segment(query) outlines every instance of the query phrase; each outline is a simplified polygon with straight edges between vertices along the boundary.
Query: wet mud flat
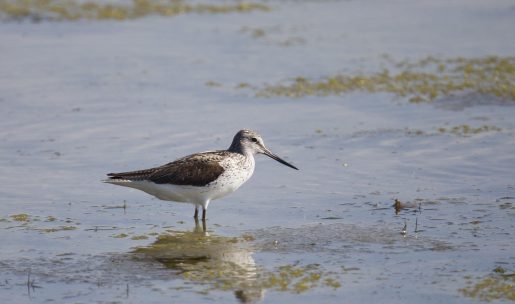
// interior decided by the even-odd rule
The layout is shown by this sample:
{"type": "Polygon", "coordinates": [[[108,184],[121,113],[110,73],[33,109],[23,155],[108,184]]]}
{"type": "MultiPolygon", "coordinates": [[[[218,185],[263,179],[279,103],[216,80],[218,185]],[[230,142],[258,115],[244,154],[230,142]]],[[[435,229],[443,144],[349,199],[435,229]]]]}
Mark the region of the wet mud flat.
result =
{"type": "MultiPolygon", "coordinates": [[[[107,297],[115,301],[146,301],[148,294],[152,295],[152,302],[161,302],[170,297],[184,301],[221,301],[251,303],[263,301],[322,300],[336,303],[345,297],[362,301],[386,299],[390,302],[415,300],[469,302],[471,297],[486,300],[509,300],[512,294],[513,277],[509,270],[513,262],[503,253],[512,249],[505,239],[509,234],[509,227],[493,224],[488,218],[496,214],[481,208],[485,204],[474,204],[478,209],[446,222],[441,210],[469,204],[461,199],[440,198],[432,201],[385,203],[348,203],[343,207],[319,215],[319,221],[292,227],[278,226],[255,229],[244,229],[216,224],[212,229],[201,224],[178,222],[179,229],[152,226],[151,232],[141,233],[144,227],[97,227],[85,230],[89,238],[109,239],[121,246],[134,246],[125,251],[85,254],[73,249],[65,253],[59,245],[57,251],[37,249],[21,250],[16,258],[4,258],[1,265],[3,270],[2,295],[20,301],[102,301],[107,297]],[[366,224],[347,224],[340,216],[343,212],[367,213],[374,221],[366,224]],[[484,237],[488,237],[488,242],[477,242],[484,237]]],[[[24,226],[6,227],[16,234],[35,234],[51,243],[63,238],[74,246],[75,229],[32,229],[40,225],[37,221],[24,226]]],[[[501,198],[499,209],[508,211],[511,218],[515,209],[507,201],[513,198],[501,198]]],[[[12,217],[19,221],[23,216],[12,217]]],[[[91,250],[86,244],[82,249],[91,250]]]]}
{"type": "Polygon", "coordinates": [[[161,303],[170,301],[200,303],[224,302],[231,303],[342,303],[434,303],[507,302],[514,300],[515,247],[513,243],[515,208],[515,106],[515,54],[513,6],[509,0],[486,4],[480,1],[421,1],[408,5],[393,1],[310,1],[274,2],[130,1],[111,4],[88,1],[9,1],[0,1],[1,22],[0,105],[0,302],[27,303],[71,302],[76,303],[161,303]],[[254,177],[235,193],[211,204],[206,228],[192,220],[193,206],[160,201],[137,191],[114,188],[100,182],[106,172],[140,169],[162,164],[191,153],[227,147],[234,132],[245,127],[260,131],[268,147],[301,168],[297,173],[258,156],[254,177]]]}
{"type": "MultiPolygon", "coordinates": [[[[295,228],[277,227],[248,232],[239,237],[226,237],[204,232],[199,226],[190,231],[168,231],[158,236],[154,243],[136,248],[129,253],[86,256],[74,253],[60,254],[51,258],[19,259],[3,262],[3,268],[9,275],[2,287],[13,296],[16,290],[25,287],[29,297],[48,300],[85,300],[109,293],[115,300],[139,299],[138,290],[149,289],[159,294],[153,299],[159,301],[180,292],[183,300],[192,300],[201,295],[210,300],[232,300],[231,296],[243,302],[254,302],[264,300],[265,294],[274,299],[288,299],[300,294],[306,299],[321,298],[331,301],[344,294],[359,298],[359,293],[374,286],[398,272],[416,271],[418,267],[427,269],[425,276],[440,275],[447,272],[441,270],[442,265],[431,260],[431,255],[456,255],[456,250],[452,244],[403,233],[368,227],[364,229],[353,225],[321,223],[295,228]],[[66,290],[60,299],[50,297],[58,290],[66,290]]],[[[393,290],[382,290],[378,298],[387,294],[394,299],[400,288],[414,288],[412,281],[399,277],[400,281],[387,287],[393,290]]],[[[441,289],[447,284],[439,284],[441,289]]],[[[434,287],[426,289],[434,292],[434,287]]],[[[462,254],[465,248],[460,245],[462,254]]]]}

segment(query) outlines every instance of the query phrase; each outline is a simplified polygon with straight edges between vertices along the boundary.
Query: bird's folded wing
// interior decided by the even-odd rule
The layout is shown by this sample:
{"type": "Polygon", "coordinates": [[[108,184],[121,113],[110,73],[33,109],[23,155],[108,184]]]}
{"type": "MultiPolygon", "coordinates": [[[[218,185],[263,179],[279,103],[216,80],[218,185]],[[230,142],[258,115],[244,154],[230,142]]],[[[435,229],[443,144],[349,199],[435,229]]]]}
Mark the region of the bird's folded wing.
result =
{"type": "Polygon", "coordinates": [[[215,180],[224,172],[224,168],[217,161],[197,160],[192,159],[188,160],[181,159],[181,160],[170,163],[161,167],[150,175],[148,179],[158,184],[190,185],[193,186],[204,186],[215,180]]]}

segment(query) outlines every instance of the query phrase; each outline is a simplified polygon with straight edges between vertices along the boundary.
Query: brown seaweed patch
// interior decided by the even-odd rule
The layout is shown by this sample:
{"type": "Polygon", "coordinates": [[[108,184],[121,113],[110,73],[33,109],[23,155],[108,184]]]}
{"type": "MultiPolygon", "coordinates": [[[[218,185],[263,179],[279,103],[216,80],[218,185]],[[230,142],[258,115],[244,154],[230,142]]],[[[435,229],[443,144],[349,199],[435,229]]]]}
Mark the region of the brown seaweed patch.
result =
{"type": "Polygon", "coordinates": [[[111,236],[114,238],[124,238],[128,237],[128,234],[124,233],[120,233],[115,235],[111,236]]]}
{"type": "Polygon", "coordinates": [[[216,14],[229,13],[242,13],[256,11],[270,11],[271,9],[268,5],[256,2],[238,2],[214,4],[212,3],[197,3],[193,4],[183,0],[170,0],[166,1],[154,0],[136,0],[128,1],[128,4],[116,3],[104,3],[100,1],[56,0],[0,0],[0,14],[9,19],[19,20],[20,19],[31,19],[35,21],[45,20],[70,21],[83,19],[94,20],[124,20],[140,18],[151,15],[168,16],[172,16],[190,13],[216,14]]]}
{"type": "Polygon", "coordinates": [[[384,92],[391,93],[398,97],[405,97],[411,102],[425,102],[460,93],[473,92],[494,96],[500,98],[504,101],[515,101],[515,57],[505,57],[490,56],[479,58],[466,58],[438,59],[430,57],[414,62],[405,61],[392,64],[393,66],[378,73],[350,75],[341,74],[325,77],[319,80],[313,80],[300,76],[294,78],[285,84],[266,85],[255,93],[259,97],[283,96],[293,98],[298,98],[308,96],[319,96],[338,95],[358,91],[373,93],[378,92],[384,92]]]}
{"type": "Polygon", "coordinates": [[[15,221],[20,222],[29,222],[30,218],[31,217],[27,214],[14,214],[16,215],[11,215],[10,218],[15,221]]]}
{"type": "Polygon", "coordinates": [[[468,283],[469,286],[459,290],[463,295],[467,297],[479,299],[482,301],[505,300],[515,301],[515,273],[508,273],[503,267],[497,267],[492,273],[474,283],[470,281],[468,283]]]}
{"type": "Polygon", "coordinates": [[[205,84],[206,86],[211,87],[220,87],[223,85],[220,83],[215,81],[209,80],[211,81],[206,81],[205,84]]]}
{"type": "Polygon", "coordinates": [[[132,236],[131,239],[132,240],[144,240],[148,239],[148,236],[144,235],[134,235],[136,236],[132,236]]]}
{"type": "Polygon", "coordinates": [[[293,27],[289,28],[283,28],[280,26],[268,26],[264,28],[259,27],[255,28],[244,26],[240,32],[251,37],[255,39],[259,39],[268,43],[275,44],[283,47],[296,46],[301,45],[306,43],[304,38],[294,34],[302,31],[301,29],[293,27]],[[291,36],[292,33],[295,36],[291,36]]]}
{"type": "Polygon", "coordinates": [[[240,82],[242,83],[237,84],[235,88],[238,89],[254,89],[256,88],[251,85],[251,84],[244,82],[240,82]]]}
{"type": "Polygon", "coordinates": [[[47,216],[46,220],[44,221],[49,222],[55,222],[53,221],[57,220],[57,218],[53,216],[47,216]]]}
{"type": "Polygon", "coordinates": [[[55,232],[64,231],[76,230],[78,228],[74,226],[57,226],[59,227],[46,228],[36,229],[38,230],[45,233],[51,233],[55,232]]]}
{"type": "Polygon", "coordinates": [[[498,132],[502,131],[502,129],[498,127],[489,125],[485,125],[478,127],[473,127],[463,124],[465,125],[460,125],[452,127],[447,128],[443,127],[438,128],[438,132],[441,133],[449,133],[460,136],[468,136],[481,133],[490,132],[498,132]]]}
{"type": "Polygon", "coordinates": [[[297,293],[301,293],[319,286],[331,287],[335,289],[341,287],[341,283],[335,273],[321,270],[320,264],[311,264],[302,266],[287,265],[278,267],[277,269],[265,275],[264,288],[273,289],[279,291],[291,291],[297,293]]]}
{"type": "MultiPolygon", "coordinates": [[[[79,223],[67,218],[65,219],[59,219],[56,217],[51,215],[44,217],[42,216],[22,213],[10,215],[8,219],[5,220],[5,222],[17,222],[22,224],[16,227],[24,229],[29,230],[37,231],[43,233],[51,233],[63,231],[67,231],[76,230],[78,227],[73,225],[81,225],[79,223]]],[[[7,229],[15,228],[13,227],[8,227],[7,229]]]]}

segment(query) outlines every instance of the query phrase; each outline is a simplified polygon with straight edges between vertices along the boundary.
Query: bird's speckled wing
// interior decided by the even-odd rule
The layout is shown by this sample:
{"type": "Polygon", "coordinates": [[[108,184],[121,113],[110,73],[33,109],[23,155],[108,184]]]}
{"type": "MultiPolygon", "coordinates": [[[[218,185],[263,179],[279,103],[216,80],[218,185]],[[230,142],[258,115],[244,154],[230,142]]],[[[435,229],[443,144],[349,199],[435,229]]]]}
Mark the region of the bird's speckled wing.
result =
{"type": "Polygon", "coordinates": [[[107,175],[112,179],[146,180],[161,184],[187,185],[196,186],[204,186],[215,180],[224,172],[224,168],[220,165],[220,161],[231,152],[223,151],[216,151],[214,152],[208,152],[191,155],[182,158],[175,161],[159,167],[143,170],[119,173],[111,173],[107,175]]]}

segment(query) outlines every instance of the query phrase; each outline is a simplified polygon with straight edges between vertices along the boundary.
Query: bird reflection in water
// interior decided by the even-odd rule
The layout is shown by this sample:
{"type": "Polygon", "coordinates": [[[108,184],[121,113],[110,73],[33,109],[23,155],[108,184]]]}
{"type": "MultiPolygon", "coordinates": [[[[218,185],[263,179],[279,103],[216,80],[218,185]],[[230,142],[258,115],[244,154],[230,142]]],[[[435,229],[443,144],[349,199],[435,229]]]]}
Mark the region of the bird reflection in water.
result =
{"type": "Polygon", "coordinates": [[[167,268],[175,271],[185,280],[199,283],[208,286],[208,290],[214,290],[233,291],[237,299],[244,303],[253,303],[262,299],[265,291],[259,282],[259,270],[254,261],[248,240],[245,236],[239,237],[229,237],[208,233],[205,221],[200,222],[196,219],[193,231],[170,231],[159,236],[156,241],[148,246],[135,249],[135,253],[159,262],[167,268]]]}

